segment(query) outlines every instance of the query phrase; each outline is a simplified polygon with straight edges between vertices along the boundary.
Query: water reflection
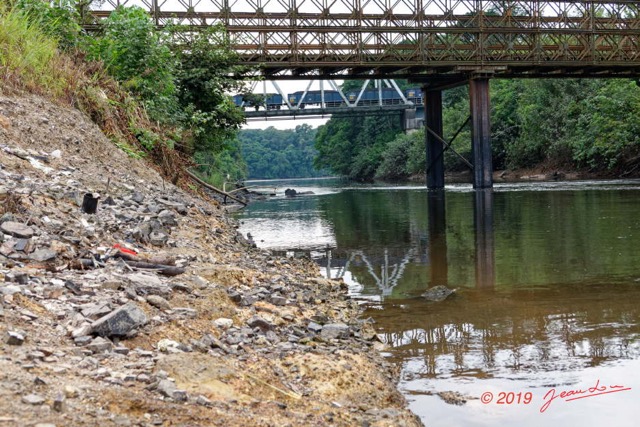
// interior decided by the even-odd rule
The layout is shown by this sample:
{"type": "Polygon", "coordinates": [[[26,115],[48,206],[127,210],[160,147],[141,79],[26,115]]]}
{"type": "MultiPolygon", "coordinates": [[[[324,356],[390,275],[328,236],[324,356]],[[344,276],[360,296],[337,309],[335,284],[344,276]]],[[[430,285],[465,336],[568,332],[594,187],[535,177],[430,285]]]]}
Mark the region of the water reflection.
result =
{"type": "Polygon", "coordinates": [[[306,211],[286,213],[323,223],[332,249],[319,251],[322,269],[327,276],[339,277],[349,284],[351,295],[364,301],[364,316],[373,318],[381,339],[388,344],[387,356],[402,368],[401,388],[410,401],[411,408],[430,426],[481,426],[502,425],[535,426],[543,424],[597,425],[614,420],[617,427],[637,425],[637,401],[640,389],[640,250],[640,184],[627,183],[622,188],[609,184],[604,192],[595,185],[540,188],[514,187],[507,190],[430,192],[418,189],[347,190],[307,201],[306,211]],[[563,406],[555,405],[541,417],[539,410],[544,395],[551,387],[566,388],[592,387],[597,380],[623,384],[633,389],[628,392],[581,400],[563,406]],[[474,398],[461,407],[452,407],[434,394],[451,390],[476,398],[486,391],[533,392],[535,406],[484,405],[474,398]],[[459,289],[456,295],[436,304],[418,297],[427,289],[437,284],[459,289]]]}
{"type": "Polygon", "coordinates": [[[447,241],[446,232],[446,217],[445,194],[444,190],[429,191],[427,199],[428,211],[429,246],[428,249],[431,268],[431,286],[441,285],[448,286],[447,241]]]}
{"type": "Polygon", "coordinates": [[[476,286],[479,288],[493,288],[495,284],[495,260],[494,241],[493,218],[493,202],[494,194],[492,189],[475,190],[474,199],[474,221],[475,243],[475,268],[476,286]]]}

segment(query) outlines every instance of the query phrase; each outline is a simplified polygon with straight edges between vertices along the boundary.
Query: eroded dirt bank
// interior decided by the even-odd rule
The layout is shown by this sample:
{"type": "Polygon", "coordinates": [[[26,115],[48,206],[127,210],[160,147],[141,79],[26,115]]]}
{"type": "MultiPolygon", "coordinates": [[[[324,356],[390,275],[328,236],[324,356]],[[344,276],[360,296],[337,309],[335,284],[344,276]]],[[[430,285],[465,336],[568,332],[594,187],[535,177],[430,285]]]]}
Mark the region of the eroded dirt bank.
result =
{"type": "Polygon", "coordinates": [[[405,407],[405,402],[395,387],[395,371],[377,355],[373,326],[358,317],[358,308],[344,297],[343,283],[322,279],[313,263],[276,257],[268,252],[245,247],[238,238],[236,228],[220,206],[192,196],[166,182],[142,161],[128,158],[78,112],[52,105],[36,97],[0,99],[0,426],[420,426],[420,422],[405,407]],[[100,193],[97,212],[91,215],[80,211],[85,193],[100,193]]]}

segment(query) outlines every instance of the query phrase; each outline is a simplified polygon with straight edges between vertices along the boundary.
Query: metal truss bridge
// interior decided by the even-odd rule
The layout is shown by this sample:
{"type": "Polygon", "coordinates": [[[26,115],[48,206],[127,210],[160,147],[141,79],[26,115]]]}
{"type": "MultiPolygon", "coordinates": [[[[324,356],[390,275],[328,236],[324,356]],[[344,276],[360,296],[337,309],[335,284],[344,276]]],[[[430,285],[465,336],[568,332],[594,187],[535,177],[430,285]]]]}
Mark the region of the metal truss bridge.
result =
{"type": "Polygon", "coordinates": [[[374,76],[451,78],[475,71],[489,71],[497,76],[512,77],[567,76],[585,77],[640,76],[640,2],[627,0],[539,1],[534,0],[500,1],[478,0],[106,0],[91,13],[102,18],[119,5],[138,6],[147,9],[159,27],[170,23],[198,27],[221,24],[227,29],[233,48],[239,53],[242,64],[258,67],[269,80],[318,76],[369,77],[374,76]]]}
{"type": "Polygon", "coordinates": [[[422,85],[424,95],[427,161],[427,185],[431,190],[444,188],[444,151],[452,146],[443,138],[442,107],[442,91],[453,86],[469,83],[472,156],[473,186],[480,189],[493,186],[491,140],[489,83],[492,78],[636,78],[640,77],[640,2],[627,0],[540,1],[536,0],[166,0],[105,0],[91,12],[97,20],[106,17],[116,6],[139,6],[147,10],[157,25],[180,24],[195,29],[220,24],[227,30],[232,48],[238,53],[240,63],[252,67],[268,80],[301,79],[376,79],[407,78],[422,85]]]}

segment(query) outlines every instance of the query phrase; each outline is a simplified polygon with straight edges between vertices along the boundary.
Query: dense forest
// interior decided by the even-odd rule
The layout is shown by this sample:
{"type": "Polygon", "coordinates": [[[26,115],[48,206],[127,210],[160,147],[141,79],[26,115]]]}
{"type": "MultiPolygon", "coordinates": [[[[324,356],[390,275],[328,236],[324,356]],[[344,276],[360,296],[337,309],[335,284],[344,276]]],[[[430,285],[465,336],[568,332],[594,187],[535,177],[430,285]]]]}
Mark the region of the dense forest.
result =
{"type": "Polygon", "coordinates": [[[280,130],[270,127],[264,130],[241,130],[238,135],[241,146],[242,156],[247,165],[248,177],[261,179],[315,177],[323,175],[322,171],[314,168],[313,161],[317,154],[314,144],[317,130],[306,124],[302,124],[293,129],[280,130]]]}
{"type": "MultiPolygon", "coordinates": [[[[581,170],[617,176],[627,176],[638,172],[640,159],[640,89],[633,80],[625,79],[598,80],[594,79],[548,79],[544,80],[492,80],[491,85],[492,144],[495,169],[547,167],[581,170]]],[[[426,163],[424,144],[424,129],[406,136],[400,128],[399,119],[391,116],[382,121],[376,118],[357,117],[333,119],[319,129],[316,144],[320,157],[316,160],[316,164],[353,179],[366,181],[372,179],[403,180],[412,175],[425,173],[426,163]]],[[[448,141],[465,121],[469,113],[467,87],[459,87],[444,92],[443,105],[444,136],[448,141]]],[[[471,160],[470,130],[467,124],[453,142],[454,150],[471,160]]],[[[465,164],[449,150],[445,155],[445,167],[450,171],[464,170],[465,164]]]]}

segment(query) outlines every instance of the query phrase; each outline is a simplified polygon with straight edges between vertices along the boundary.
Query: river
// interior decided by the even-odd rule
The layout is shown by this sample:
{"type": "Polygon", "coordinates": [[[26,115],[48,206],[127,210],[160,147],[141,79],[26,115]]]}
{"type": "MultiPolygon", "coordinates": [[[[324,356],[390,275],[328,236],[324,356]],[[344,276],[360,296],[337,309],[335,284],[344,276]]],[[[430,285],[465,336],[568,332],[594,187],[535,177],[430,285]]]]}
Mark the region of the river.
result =
{"type": "Polygon", "coordinates": [[[637,426],[640,409],[640,180],[497,184],[493,190],[475,191],[468,185],[448,185],[444,192],[429,192],[422,186],[355,185],[335,180],[304,181],[257,183],[278,188],[277,197],[253,203],[239,215],[241,233],[251,233],[259,247],[282,251],[292,256],[307,253],[316,259],[324,276],[342,277],[349,286],[350,296],[363,304],[365,318],[371,318],[386,348],[384,355],[402,369],[399,387],[426,426],[533,426],[559,424],[581,426],[637,426]],[[457,290],[443,302],[428,302],[419,295],[436,284],[457,290]],[[286,187],[315,193],[290,199],[283,196],[286,187]],[[467,398],[464,404],[447,403],[448,392],[467,398]]]}

